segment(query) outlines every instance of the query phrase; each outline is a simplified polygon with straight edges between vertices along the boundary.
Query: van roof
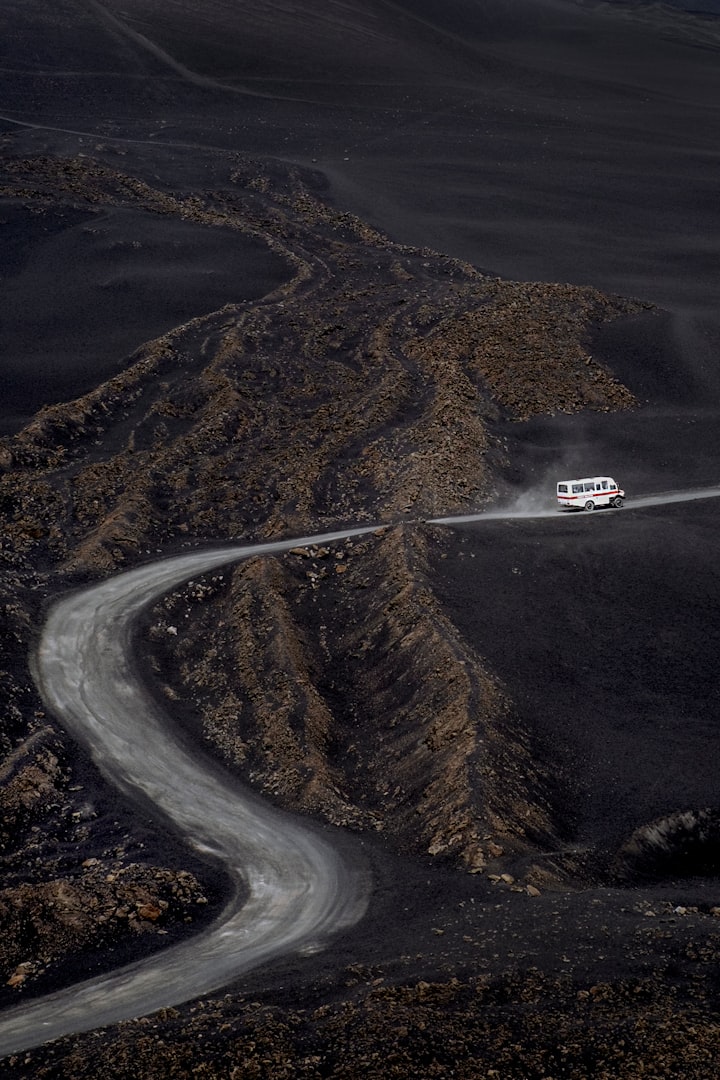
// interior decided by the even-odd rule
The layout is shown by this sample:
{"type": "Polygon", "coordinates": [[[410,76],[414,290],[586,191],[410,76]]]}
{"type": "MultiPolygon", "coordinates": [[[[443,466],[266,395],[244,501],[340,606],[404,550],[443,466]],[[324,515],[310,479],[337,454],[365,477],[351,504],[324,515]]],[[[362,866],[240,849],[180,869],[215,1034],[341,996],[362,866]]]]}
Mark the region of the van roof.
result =
{"type": "Polygon", "coordinates": [[[570,479],[564,479],[557,482],[560,483],[567,484],[580,483],[590,483],[599,480],[606,480],[614,482],[613,478],[607,475],[602,475],[598,476],[594,476],[570,479]]]}

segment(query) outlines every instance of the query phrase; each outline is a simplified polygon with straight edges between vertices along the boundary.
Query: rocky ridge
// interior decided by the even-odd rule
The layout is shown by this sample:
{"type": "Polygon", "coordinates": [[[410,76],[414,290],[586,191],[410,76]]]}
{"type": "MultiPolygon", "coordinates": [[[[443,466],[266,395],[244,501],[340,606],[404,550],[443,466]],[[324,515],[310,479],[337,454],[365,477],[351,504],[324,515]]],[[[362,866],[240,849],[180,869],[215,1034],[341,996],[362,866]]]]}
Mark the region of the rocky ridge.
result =
{"type": "Polygon", "coordinates": [[[503,414],[520,420],[537,412],[630,408],[635,399],[587,350],[585,342],[594,324],[648,307],[586,288],[506,282],[455,260],[398,245],[349,215],[331,210],[309,188],[315,178],[247,161],[233,171],[227,189],[178,198],[85,159],[66,162],[32,159],[8,162],[10,178],[0,195],[27,200],[41,212],[44,203],[62,199],[74,205],[129,205],[211,227],[218,225],[262,236],[295,269],[292,281],[258,303],[234,306],[194,320],[141,348],[123,373],[75,402],[45,408],[21,433],[0,445],[0,503],[5,509],[4,535],[15,551],[30,554],[34,565],[62,565],[69,571],[104,572],[142,557],[146,548],[194,537],[285,534],[313,522],[428,515],[479,506],[492,493],[503,454],[492,434],[492,420],[503,414]]]}
{"type": "MultiPolygon", "coordinates": [[[[22,202],[39,214],[52,207],[133,207],[207,228],[234,229],[263,240],[288,263],[291,280],[264,299],[200,316],[138,349],[122,373],[73,402],[45,407],[24,430],[0,443],[0,502],[5,615],[3,630],[3,867],[10,882],[0,898],[0,919],[10,942],[1,959],[8,994],[40,992],[58,977],[59,961],[118,962],[140,934],[182,933],[208,889],[189,873],[187,859],[174,850],[175,868],[145,854],[146,828],[123,806],[101,815],[89,809],[84,786],[103,787],[36,699],[27,666],[46,596],[188,543],[275,537],[346,521],[400,522],[484,505],[501,480],[504,456],[493,422],[547,411],[631,408],[635,399],[587,349],[593,325],[648,306],[579,287],[507,282],[428,250],[406,248],[322,201],[317,175],[238,157],[222,189],[178,195],[89,159],[14,158],[8,150],[0,196],[22,202]]],[[[346,552],[255,562],[230,574],[222,588],[202,583],[169,598],[148,631],[168,698],[198,707],[206,738],[248,779],[281,803],[353,828],[385,833],[400,851],[421,852],[474,873],[553,834],[543,758],[533,759],[525,733],[513,727],[511,702],[480,657],[469,652],[439,611],[423,569],[426,535],[400,528],[346,552]],[[213,597],[174,642],[169,618],[188,590],[209,588],[213,597]],[[198,666],[190,662],[199,634],[207,647],[198,666]],[[414,687],[409,665],[422,676],[414,687]]]]}
{"type": "Polygon", "coordinates": [[[243,777],[287,808],[317,815],[336,825],[383,832],[401,849],[446,859],[478,874],[508,851],[525,851],[553,837],[549,787],[542,760],[514,719],[507,694],[442,613],[432,593],[425,553],[427,538],[419,531],[398,527],[340,545],[296,550],[280,560],[256,559],[233,570],[194,581],[169,595],[149,613],[141,644],[169,707],[198,718],[199,733],[243,777]]]}

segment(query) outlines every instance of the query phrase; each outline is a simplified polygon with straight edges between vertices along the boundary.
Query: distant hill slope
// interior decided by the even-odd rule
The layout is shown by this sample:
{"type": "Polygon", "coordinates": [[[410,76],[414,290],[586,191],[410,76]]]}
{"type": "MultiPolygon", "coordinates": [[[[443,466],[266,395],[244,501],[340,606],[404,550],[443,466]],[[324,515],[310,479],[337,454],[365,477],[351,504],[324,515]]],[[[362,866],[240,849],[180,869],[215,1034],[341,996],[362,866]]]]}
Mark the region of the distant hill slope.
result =
{"type": "Polygon", "coordinates": [[[76,401],[47,408],[17,437],[2,441],[4,508],[16,551],[33,552],[33,559],[98,571],[135,560],[149,546],[179,541],[185,536],[221,538],[261,530],[264,535],[304,527],[308,522],[419,516],[480,505],[494,489],[503,453],[492,436],[492,418],[632,407],[634,397],[586,349],[591,327],[645,306],[578,287],[506,282],[436,253],[401,247],[349,214],[334,210],[317,198],[298,170],[250,161],[236,167],[229,188],[177,197],[85,158],[66,161],[37,159],[7,160],[4,193],[37,206],[131,206],[182,222],[190,220],[260,238],[295,270],[291,282],[259,301],[226,306],[143,346],[125,372],[76,401]]]}

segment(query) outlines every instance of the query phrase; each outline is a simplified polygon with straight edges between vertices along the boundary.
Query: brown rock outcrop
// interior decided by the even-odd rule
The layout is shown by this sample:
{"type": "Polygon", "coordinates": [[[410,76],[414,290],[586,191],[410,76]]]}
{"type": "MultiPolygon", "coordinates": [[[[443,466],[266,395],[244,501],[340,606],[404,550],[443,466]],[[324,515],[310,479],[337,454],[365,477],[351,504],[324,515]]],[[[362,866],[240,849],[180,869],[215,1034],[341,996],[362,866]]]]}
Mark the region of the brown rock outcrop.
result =
{"type": "Polygon", "coordinates": [[[519,419],[541,412],[628,408],[634,399],[588,352],[584,342],[592,325],[645,306],[575,286],[514,283],[485,275],[461,262],[398,245],[350,215],[337,212],[314,196],[298,170],[274,174],[259,162],[235,169],[229,189],[180,199],[86,159],[60,162],[36,158],[9,161],[5,192],[42,205],[49,200],[81,205],[122,205],[260,236],[295,269],[291,282],[254,305],[230,306],[184,325],[141,348],[125,371],[77,401],[44,409],[26,429],[0,446],[4,469],[0,482],[5,534],[15,547],[70,570],[100,572],[133,561],[146,549],[191,535],[218,538],[257,532],[270,535],[324,520],[420,515],[476,507],[491,494],[502,457],[492,434],[492,419],[502,414],[519,419]]]}
{"type": "Polygon", "coordinates": [[[295,551],[281,560],[259,558],[223,574],[189,583],[156,606],[147,633],[148,646],[173,707],[181,700],[201,717],[203,734],[243,776],[287,807],[321,815],[335,824],[384,831],[403,848],[446,857],[475,872],[508,849],[520,850],[552,832],[542,765],[530,755],[525,734],[517,726],[502,688],[441,612],[428,581],[423,535],[399,528],[330,548],[295,551]]]}

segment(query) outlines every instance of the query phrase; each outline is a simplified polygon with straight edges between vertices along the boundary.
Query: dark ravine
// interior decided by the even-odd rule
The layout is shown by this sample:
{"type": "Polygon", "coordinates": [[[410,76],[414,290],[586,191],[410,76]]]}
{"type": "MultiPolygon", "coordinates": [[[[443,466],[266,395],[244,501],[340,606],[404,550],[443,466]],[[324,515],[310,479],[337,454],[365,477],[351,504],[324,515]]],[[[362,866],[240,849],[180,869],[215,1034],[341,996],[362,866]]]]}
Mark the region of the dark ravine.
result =
{"type": "Polygon", "coordinates": [[[432,530],[414,522],[347,540],[341,545],[291,549],[281,560],[253,560],[224,575],[208,575],[166,595],[148,614],[137,646],[149,664],[149,676],[168,708],[186,718],[189,737],[200,739],[251,785],[284,806],[360,832],[372,831],[402,851],[423,854],[478,875],[507,851],[526,851],[538,842],[547,847],[554,832],[543,765],[533,757],[526,734],[514,721],[509,697],[468,641],[463,641],[436,602],[428,561],[432,530]]]}

